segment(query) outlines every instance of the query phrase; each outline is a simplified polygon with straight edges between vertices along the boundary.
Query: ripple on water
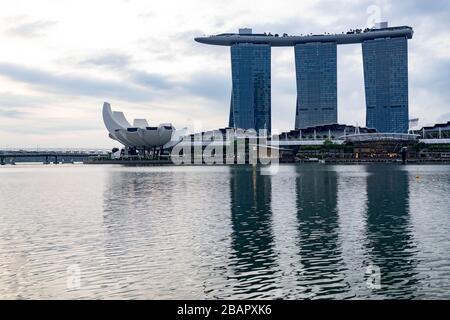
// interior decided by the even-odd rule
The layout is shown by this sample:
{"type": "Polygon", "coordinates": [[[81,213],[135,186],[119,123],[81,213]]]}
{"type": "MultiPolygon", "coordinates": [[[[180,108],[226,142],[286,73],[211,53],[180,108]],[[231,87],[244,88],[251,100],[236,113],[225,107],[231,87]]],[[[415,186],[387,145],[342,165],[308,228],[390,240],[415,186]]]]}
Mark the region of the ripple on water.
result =
{"type": "Polygon", "coordinates": [[[27,298],[61,298],[174,299],[235,298],[284,299],[425,298],[449,298],[450,286],[450,222],[449,218],[450,166],[282,166],[276,175],[262,176],[257,168],[235,167],[162,167],[138,168],[65,165],[54,168],[21,165],[0,169],[0,297],[8,299],[27,298]],[[380,287],[374,289],[369,282],[368,267],[379,271],[380,287]]]}

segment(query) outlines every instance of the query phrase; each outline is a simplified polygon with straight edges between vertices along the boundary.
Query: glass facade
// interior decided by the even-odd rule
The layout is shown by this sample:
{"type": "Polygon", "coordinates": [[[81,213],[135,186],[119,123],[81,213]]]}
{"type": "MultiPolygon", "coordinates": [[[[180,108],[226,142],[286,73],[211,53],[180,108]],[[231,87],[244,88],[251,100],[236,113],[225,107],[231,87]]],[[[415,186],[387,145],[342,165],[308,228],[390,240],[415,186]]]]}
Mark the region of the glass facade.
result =
{"type": "Polygon", "coordinates": [[[366,103],[366,126],[372,128],[384,133],[403,133],[408,131],[409,124],[408,105],[408,51],[406,38],[384,38],[362,42],[364,72],[366,103]]]}
{"type": "Polygon", "coordinates": [[[315,42],[313,43],[299,44],[295,46],[295,57],[297,88],[297,95],[296,118],[295,125],[297,129],[302,129],[313,126],[337,123],[337,45],[333,42],[323,43],[315,42]]]}
{"type": "Polygon", "coordinates": [[[240,43],[231,46],[232,86],[232,90],[229,121],[229,126],[235,128],[260,130],[265,128],[270,134],[271,128],[271,47],[267,44],[262,44],[240,43]]]}

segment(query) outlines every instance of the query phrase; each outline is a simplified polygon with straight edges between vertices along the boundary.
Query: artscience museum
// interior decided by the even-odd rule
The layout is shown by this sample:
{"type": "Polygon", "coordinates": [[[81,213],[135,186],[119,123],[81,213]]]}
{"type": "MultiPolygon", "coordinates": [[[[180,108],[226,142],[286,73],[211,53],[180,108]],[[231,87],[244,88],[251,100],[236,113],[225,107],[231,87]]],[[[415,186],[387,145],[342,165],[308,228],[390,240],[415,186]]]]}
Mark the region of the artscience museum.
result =
{"type": "Polygon", "coordinates": [[[152,127],[146,119],[134,119],[132,125],[126,118],[123,112],[117,111],[113,111],[109,102],[103,103],[103,117],[104,123],[109,133],[110,138],[119,142],[124,146],[124,152],[131,154],[161,154],[165,149],[169,149],[178,144],[187,133],[187,127],[177,131],[171,123],[164,123],[152,127]]]}

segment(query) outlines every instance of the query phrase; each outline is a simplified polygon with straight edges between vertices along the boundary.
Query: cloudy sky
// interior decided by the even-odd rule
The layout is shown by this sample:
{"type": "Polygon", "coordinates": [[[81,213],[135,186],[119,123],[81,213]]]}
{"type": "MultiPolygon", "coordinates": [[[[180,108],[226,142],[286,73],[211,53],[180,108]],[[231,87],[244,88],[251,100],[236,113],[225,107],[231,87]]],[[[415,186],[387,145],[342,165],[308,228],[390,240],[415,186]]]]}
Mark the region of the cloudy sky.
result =
{"type": "MultiPolygon", "coordinates": [[[[240,27],[252,27],[255,32],[287,33],[292,34],[334,32],[339,33],[352,28],[365,27],[376,19],[388,20],[391,25],[410,25],[415,29],[414,39],[409,42],[410,96],[410,117],[419,117],[421,125],[450,120],[450,0],[376,0],[256,1],[210,1],[78,0],[0,0],[0,147],[110,147],[116,144],[107,138],[101,117],[102,101],[109,101],[115,109],[120,109],[130,118],[147,117],[153,125],[170,121],[178,128],[202,123],[204,130],[227,126],[231,82],[229,48],[199,44],[193,41],[194,36],[236,31],[240,27]]],[[[361,45],[347,45],[338,48],[338,71],[339,123],[365,125],[365,106],[361,49],[361,45]]],[[[272,48],[272,127],[281,131],[293,128],[294,122],[296,93],[293,48],[272,48]]]]}

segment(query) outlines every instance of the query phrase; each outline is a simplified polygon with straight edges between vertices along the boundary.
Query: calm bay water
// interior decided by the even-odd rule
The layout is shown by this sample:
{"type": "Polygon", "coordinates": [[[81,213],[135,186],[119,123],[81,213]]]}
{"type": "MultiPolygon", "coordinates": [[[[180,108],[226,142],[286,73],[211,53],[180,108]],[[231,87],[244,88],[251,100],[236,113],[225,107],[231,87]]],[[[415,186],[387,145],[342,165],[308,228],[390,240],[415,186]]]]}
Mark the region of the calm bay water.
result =
{"type": "Polygon", "coordinates": [[[0,298],[104,298],[135,299],[276,298],[295,299],[308,298],[401,299],[450,298],[450,166],[412,166],[378,165],[357,166],[291,165],[281,166],[277,175],[263,176],[257,167],[132,167],[65,165],[58,166],[20,165],[0,167],[0,298]],[[370,285],[370,269],[380,280],[380,286],[370,285]]]}

